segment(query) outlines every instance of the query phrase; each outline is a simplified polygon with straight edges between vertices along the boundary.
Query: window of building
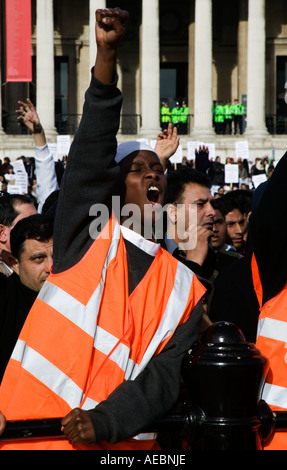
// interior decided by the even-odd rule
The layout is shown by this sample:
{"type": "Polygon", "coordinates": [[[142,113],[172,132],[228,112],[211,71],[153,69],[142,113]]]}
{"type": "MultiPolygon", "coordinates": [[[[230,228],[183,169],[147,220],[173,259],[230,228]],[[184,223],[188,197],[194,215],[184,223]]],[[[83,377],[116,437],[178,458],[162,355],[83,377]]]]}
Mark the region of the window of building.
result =
{"type": "Polygon", "coordinates": [[[67,124],[68,126],[68,75],[69,71],[68,62],[69,58],[66,56],[59,57],[55,57],[55,121],[57,130],[60,134],[64,134],[68,133],[67,124]]]}

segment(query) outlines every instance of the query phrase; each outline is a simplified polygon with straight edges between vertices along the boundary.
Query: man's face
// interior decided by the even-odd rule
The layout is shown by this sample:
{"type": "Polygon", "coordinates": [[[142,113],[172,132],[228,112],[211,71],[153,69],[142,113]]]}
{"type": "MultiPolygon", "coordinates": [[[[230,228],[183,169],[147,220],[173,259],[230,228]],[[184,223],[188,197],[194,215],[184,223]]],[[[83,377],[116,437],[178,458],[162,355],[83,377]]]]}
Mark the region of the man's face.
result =
{"type": "MultiPolygon", "coordinates": [[[[156,218],[162,216],[162,205],[166,190],[166,179],[164,175],[162,164],[155,153],[144,150],[126,157],[120,165],[125,179],[125,185],[126,189],[125,194],[124,205],[132,204],[136,206],[139,220],[137,220],[140,232],[143,234],[144,223],[148,223],[155,222],[156,218]]],[[[124,215],[122,210],[121,224],[130,218],[128,215],[124,215]]]]}
{"type": "Polygon", "coordinates": [[[46,242],[42,242],[32,239],[27,239],[24,243],[24,249],[21,253],[18,261],[13,267],[13,268],[20,278],[21,283],[33,290],[39,292],[49,274],[52,263],[53,249],[53,238],[46,242]]]}
{"type": "Polygon", "coordinates": [[[241,249],[243,245],[244,236],[247,230],[247,223],[246,219],[239,209],[235,209],[227,213],[225,217],[227,229],[228,238],[228,242],[232,244],[237,250],[241,249]]]}
{"type": "Polygon", "coordinates": [[[2,242],[1,246],[5,251],[9,252],[11,251],[10,240],[10,233],[13,228],[16,224],[21,219],[37,213],[37,211],[33,203],[18,203],[14,205],[14,209],[18,212],[18,215],[14,220],[11,226],[1,225],[1,242],[2,242]]]}
{"type": "MultiPolygon", "coordinates": [[[[176,213],[177,211],[177,225],[180,227],[184,227],[187,232],[189,227],[195,223],[195,218],[197,218],[197,225],[200,225],[210,230],[212,230],[215,211],[210,203],[212,196],[208,187],[202,186],[196,183],[187,183],[180,202],[177,206],[176,213]]],[[[177,234],[179,241],[181,238],[181,233],[177,234]]]]}
{"type": "Polygon", "coordinates": [[[216,249],[220,249],[226,242],[227,238],[227,228],[226,224],[225,219],[221,213],[218,209],[215,209],[215,214],[213,224],[213,234],[210,240],[212,247],[216,249]]]}
{"type": "Polygon", "coordinates": [[[7,241],[6,248],[4,248],[8,251],[11,251],[10,240],[10,233],[11,231],[18,221],[24,218],[28,217],[32,215],[37,214],[37,211],[33,203],[29,204],[30,203],[18,203],[14,205],[14,209],[18,212],[18,215],[14,220],[11,226],[6,228],[9,232],[9,238],[7,241]]]}

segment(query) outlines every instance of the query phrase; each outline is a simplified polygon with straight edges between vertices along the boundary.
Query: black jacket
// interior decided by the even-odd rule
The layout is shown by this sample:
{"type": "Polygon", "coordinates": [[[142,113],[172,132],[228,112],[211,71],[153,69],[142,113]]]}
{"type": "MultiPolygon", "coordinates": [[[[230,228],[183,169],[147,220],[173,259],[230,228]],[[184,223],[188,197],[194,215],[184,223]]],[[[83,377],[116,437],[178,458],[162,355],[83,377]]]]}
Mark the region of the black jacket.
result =
{"type": "Polygon", "coordinates": [[[38,293],[30,289],[22,284],[18,275],[14,273],[9,277],[7,277],[0,272],[0,355],[0,383],[1,381],[6,367],[26,318],[36,298],[38,293]]]}
{"type": "Polygon", "coordinates": [[[263,303],[264,303],[278,294],[287,282],[287,220],[286,216],[287,198],[286,186],[287,174],[287,151],[279,161],[261,196],[258,206],[254,209],[250,218],[250,226],[249,231],[254,252],[258,266],[263,290],[263,303]]]}

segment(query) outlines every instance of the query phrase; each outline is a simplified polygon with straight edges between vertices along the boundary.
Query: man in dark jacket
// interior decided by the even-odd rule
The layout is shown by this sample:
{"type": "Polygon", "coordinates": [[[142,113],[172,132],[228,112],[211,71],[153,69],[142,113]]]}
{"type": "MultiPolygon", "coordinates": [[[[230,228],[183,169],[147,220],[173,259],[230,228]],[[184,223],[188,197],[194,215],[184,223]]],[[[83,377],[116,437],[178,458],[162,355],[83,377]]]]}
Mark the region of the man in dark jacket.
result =
{"type": "Polygon", "coordinates": [[[11,232],[10,238],[12,254],[11,264],[14,271],[11,276],[7,277],[0,273],[0,296],[1,300],[0,307],[0,381],[1,381],[7,364],[26,318],[41,288],[49,274],[52,262],[53,230],[53,224],[51,219],[41,215],[37,214],[23,219],[18,222],[11,232]]]}

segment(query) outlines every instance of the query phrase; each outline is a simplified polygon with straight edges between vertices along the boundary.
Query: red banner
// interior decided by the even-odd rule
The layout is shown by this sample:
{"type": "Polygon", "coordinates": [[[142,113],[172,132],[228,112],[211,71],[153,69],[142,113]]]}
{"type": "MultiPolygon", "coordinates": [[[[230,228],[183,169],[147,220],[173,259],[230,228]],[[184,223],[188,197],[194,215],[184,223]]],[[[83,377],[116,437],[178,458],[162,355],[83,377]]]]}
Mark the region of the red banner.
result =
{"type": "Polygon", "coordinates": [[[31,0],[6,0],[6,82],[32,82],[32,55],[31,36],[32,32],[31,19],[31,0]]]}

